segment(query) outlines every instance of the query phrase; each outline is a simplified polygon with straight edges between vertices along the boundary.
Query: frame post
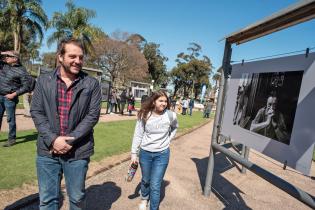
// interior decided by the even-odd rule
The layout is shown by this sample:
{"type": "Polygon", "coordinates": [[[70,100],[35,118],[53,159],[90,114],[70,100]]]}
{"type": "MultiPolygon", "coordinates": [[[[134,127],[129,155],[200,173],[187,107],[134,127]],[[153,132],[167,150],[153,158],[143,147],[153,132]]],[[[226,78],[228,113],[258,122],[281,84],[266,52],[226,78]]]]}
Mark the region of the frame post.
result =
{"type": "MultiPolygon", "coordinates": [[[[249,154],[249,147],[248,147],[244,145],[242,145],[242,153],[241,153],[245,160],[248,160],[249,154]]],[[[246,172],[246,168],[243,164],[241,170],[242,175],[243,174],[247,173],[246,172]]]]}
{"type": "Polygon", "coordinates": [[[213,126],[211,141],[210,151],[209,156],[207,174],[204,189],[204,195],[206,196],[210,196],[213,175],[214,161],[214,153],[212,145],[213,143],[218,142],[218,137],[220,133],[222,117],[222,112],[224,105],[226,88],[228,76],[230,73],[230,63],[232,50],[231,45],[226,39],[225,46],[224,56],[223,60],[221,77],[220,82],[218,99],[216,109],[215,118],[213,126]]]}

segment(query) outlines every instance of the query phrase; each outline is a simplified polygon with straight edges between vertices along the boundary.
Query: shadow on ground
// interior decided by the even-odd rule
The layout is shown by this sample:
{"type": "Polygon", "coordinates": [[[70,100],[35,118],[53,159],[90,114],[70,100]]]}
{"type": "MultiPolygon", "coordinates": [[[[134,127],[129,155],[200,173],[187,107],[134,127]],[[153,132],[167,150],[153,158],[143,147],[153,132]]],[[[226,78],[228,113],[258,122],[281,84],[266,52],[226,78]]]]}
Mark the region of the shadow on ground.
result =
{"type": "MultiPolygon", "coordinates": [[[[16,143],[17,144],[23,143],[31,141],[36,141],[37,139],[38,134],[37,132],[33,132],[33,133],[28,135],[22,136],[17,136],[16,139],[17,140],[16,143]]],[[[0,139],[0,142],[6,142],[7,140],[7,138],[3,139],[0,139]]]]}
{"type": "MultiPolygon", "coordinates": [[[[162,202],[165,196],[165,191],[166,187],[170,184],[170,182],[166,180],[163,180],[163,182],[161,188],[160,202],[162,202]]],[[[134,194],[128,196],[129,199],[134,199],[138,197],[140,197],[140,187],[141,183],[139,181],[139,183],[135,189],[134,194]]]]}
{"type": "MultiPolygon", "coordinates": [[[[243,192],[238,188],[222,176],[222,173],[231,169],[234,167],[237,167],[233,160],[229,159],[221,153],[217,152],[215,155],[214,170],[212,182],[212,186],[211,190],[218,199],[225,205],[225,209],[251,209],[246,204],[242,197],[243,192]]],[[[204,189],[205,181],[207,173],[208,161],[208,157],[200,159],[196,158],[192,158],[192,160],[196,165],[199,177],[201,188],[204,189]]]]}
{"type": "Polygon", "coordinates": [[[100,210],[107,210],[111,209],[112,204],[121,196],[121,188],[118,186],[113,182],[106,182],[100,185],[93,185],[87,188],[87,196],[86,200],[87,204],[87,209],[100,210]]]}
{"type": "MultiPolygon", "coordinates": [[[[86,198],[87,208],[85,209],[94,210],[107,210],[111,209],[112,205],[121,195],[121,188],[116,185],[116,183],[112,182],[105,182],[105,183],[98,185],[93,185],[88,187],[86,191],[86,198]]],[[[28,196],[19,200],[12,204],[6,207],[5,210],[38,210],[39,208],[39,203],[38,194],[35,194],[28,196]],[[23,207],[21,206],[26,206],[27,207],[23,207]]],[[[60,194],[60,206],[62,206],[64,201],[66,198],[64,194],[60,194]]]]}

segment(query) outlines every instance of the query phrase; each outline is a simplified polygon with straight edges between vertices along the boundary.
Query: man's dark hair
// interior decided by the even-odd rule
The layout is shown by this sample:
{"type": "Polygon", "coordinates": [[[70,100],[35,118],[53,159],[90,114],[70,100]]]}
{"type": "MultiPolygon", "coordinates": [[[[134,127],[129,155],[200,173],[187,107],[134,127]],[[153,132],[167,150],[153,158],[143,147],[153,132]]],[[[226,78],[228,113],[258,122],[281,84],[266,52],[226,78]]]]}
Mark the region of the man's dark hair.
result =
{"type": "Polygon", "coordinates": [[[84,53],[85,51],[85,49],[83,44],[81,40],[80,39],[72,38],[74,37],[70,37],[63,39],[59,42],[58,47],[57,54],[63,56],[65,53],[65,46],[68,44],[73,44],[79,47],[83,50],[84,53]]]}

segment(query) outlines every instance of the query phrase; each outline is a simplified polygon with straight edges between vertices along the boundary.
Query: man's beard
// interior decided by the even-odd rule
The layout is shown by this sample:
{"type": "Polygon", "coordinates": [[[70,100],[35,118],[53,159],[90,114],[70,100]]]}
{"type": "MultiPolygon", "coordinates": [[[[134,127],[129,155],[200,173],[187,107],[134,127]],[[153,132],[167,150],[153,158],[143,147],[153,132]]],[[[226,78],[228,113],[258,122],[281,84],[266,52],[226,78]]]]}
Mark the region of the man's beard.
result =
{"type": "MultiPolygon", "coordinates": [[[[65,65],[64,62],[60,62],[61,67],[62,66],[66,73],[71,74],[76,76],[78,73],[75,73],[71,72],[70,68],[72,67],[69,65],[65,65]]],[[[82,69],[81,65],[80,67],[80,71],[82,69]]]]}

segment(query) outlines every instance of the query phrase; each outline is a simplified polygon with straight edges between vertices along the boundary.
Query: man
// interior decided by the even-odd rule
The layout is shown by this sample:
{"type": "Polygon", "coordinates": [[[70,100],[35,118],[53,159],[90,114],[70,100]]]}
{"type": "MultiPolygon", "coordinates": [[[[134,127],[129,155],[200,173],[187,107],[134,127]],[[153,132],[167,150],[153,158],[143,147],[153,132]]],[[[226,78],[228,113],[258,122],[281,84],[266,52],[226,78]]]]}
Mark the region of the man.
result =
{"type": "MultiPolygon", "coordinates": [[[[30,109],[30,105],[32,96],[32,92],[27,92],[27,94],[26,92],[23,96],[24,115],[24,117],[29,118],[31,118],[30,109]]],[[[32,91],[34,89],[36,81],[31,75],[30,78],[29,87],[30,91],[32,91]]]]}
{"type": "Polygon", "coordinates": [[[188,106],[189,103],[186,97],[185,96],[182,102],[182,115],[186,115],[186,113],[188,106]]]}
{"type": "Polygon", "coordinates": [[[125,106],[127,102],[128,99],[126,90],[123,90],[121,94],[120,95],[120,114],[123,115],[124,113],[125,106]]]}
{"type": "Polygon", "coordinates": [[[26,69],[20,64],[19,57],[19,53],[15,51],[8,51],[4,52],[1,52],[1,57],[2,57],[0,65],[0,128],[1,130],[2,121],[5,110],[7,114],[7,121],[9,125],[9,131],[8,138],[7,142],[2,146],[6,147],[10,147],[16,143],[16,117],[15,115],[16,105],[18,102],[18,96],[19,96],[27,92],[31,91],[30,84],[29,84],[31,76],[27,73],[26,69]]]}
{"type": "Polygon", "coordinates": [[[288,134],[283,114],[278,111],[277,108],[277,97],[273,96],[269,96],[267,100],[267,102],[266,107],[261,108],[257,113],[255,118],[252,122],[250,129],[252,131],[260,134],[275,140],[277,140],[284,143],[289,143],[289,134],[288,134]]]}
{"type": "Polygon", "coordinates": [[[213,104],[213,100],[211,99],[207,99],[205,103],[204,104],[204,109],[203,118],[209,118],[210,116],[213,104]]]}
{"type": "Polygon", "coordinates": [[[192,97],[190,97],[189,104],[189,115],[192,116],[192,111],[194,107],[194,98],[192,97]]]}
{"type": "Polygon", "coordinates": [[[40,209],[58,209],[59,205],[59,197],[61,177],[63,172],[65,179],[67,192],[69,196],[70,210],[85,209],[85,180],[90,156],[94,153],[94,147],[93,128],[99,119],[101,107],[101,89],[97,79],[91,77],[82,71],[84,53],[82,44],[79,40],[72,38],[67,39],[62,40],[58,47],[57,57],[60,65],[55,71],[40,76],[37,82],[33,95],[31,106],[31,114],[38,132],[37,149],[37,159],[36,161],[40,200],[40,209]]]}
{"type": "Polygon", "coordinates": [[[177,99],[176,101],[176,96],[172,96],[174,97],[170,98],[171,104],[172,109],[171,107],[172,111],[176,112],[175,111],[176,105],[177,99]]]}
{"type": "Polygon", "coordinates": [[[115,91],[113,88],[112,93],[110,97],[110,113],[113,113],[113,109],[115,108],[115,114],[117,111],[117,98],[116,89],[115,91]]]}

